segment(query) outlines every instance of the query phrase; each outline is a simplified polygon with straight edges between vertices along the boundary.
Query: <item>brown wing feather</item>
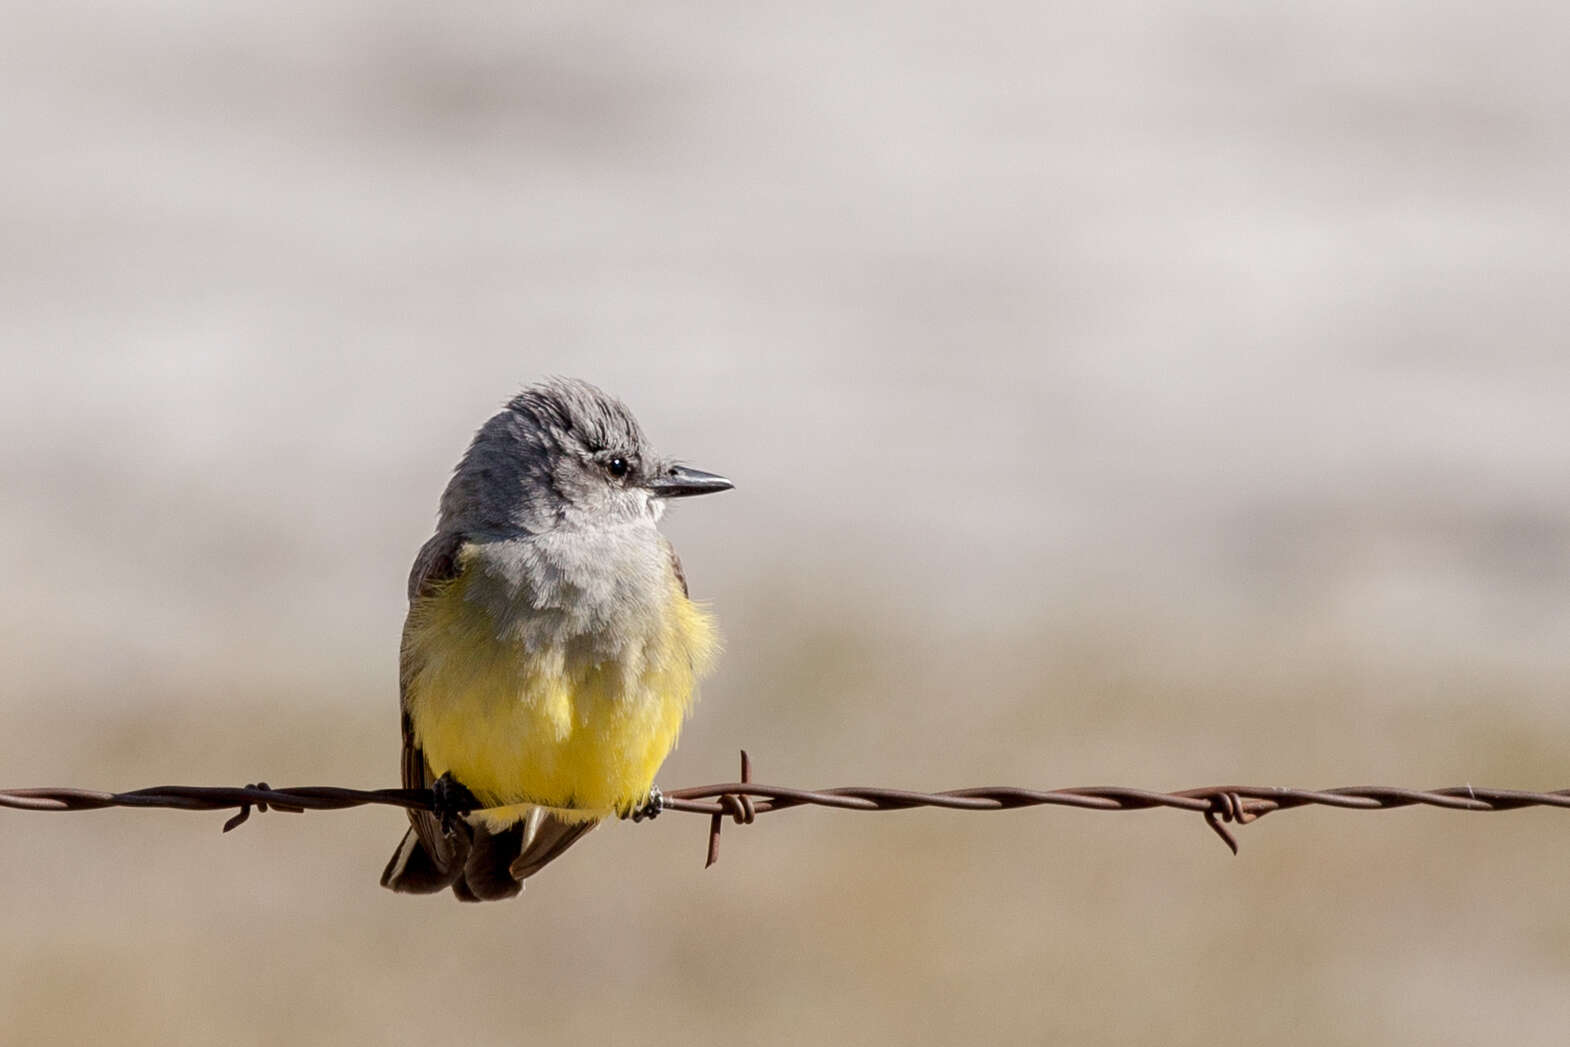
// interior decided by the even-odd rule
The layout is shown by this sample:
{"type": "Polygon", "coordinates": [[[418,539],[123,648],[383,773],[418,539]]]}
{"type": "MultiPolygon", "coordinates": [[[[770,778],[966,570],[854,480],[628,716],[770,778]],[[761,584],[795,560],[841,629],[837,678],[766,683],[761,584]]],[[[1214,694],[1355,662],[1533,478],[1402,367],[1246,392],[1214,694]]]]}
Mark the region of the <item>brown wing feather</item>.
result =
{"type": "MultiPolygon", "coordinates": [[[[412,827],[439,874],[456,873],[459,864],[455,839],[445,835],[436,816],[430,811],[410,808],[408,814],[412,827]]],[[[403,721],[402,782],[405,789],[428,789],[434,780],[421,750],[415,743],[409,718],[405,714],[403,721]]]]}
{"type": "Polygon", "coordinates": [[[673,571],[684,596],[690,596],[687,582],[681,562],[672,544],[666,539],[665,544],[673,571]]]}
{"type": "MultiPolygon", "coordinates": [[[[400,704],[402,711],[402,785],[409,790],[430,788],[434,778],[421,750],[416,743],[407,704],[409,684],[420,668],[408,641],[407,620],[400,652],[400,704]]],[[[455,578],[459,571],[458,552],[466,538],[461,533],[434,536],[420,551],[412,568],[408,587],[411,604],[431,592],[437,584],[455,578]]],[[[439,873],[457,875],[462,865],[456,838],[445,835],[436,816],[430,811],[409,809],[409,817],[413,828],[439,873]]]]}

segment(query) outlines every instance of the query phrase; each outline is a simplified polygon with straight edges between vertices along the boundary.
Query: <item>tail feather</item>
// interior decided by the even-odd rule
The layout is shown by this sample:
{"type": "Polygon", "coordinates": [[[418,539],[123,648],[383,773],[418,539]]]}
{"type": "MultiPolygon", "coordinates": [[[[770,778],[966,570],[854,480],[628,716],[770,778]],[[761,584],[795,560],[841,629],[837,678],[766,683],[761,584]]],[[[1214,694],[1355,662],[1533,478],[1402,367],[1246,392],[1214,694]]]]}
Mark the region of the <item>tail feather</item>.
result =
{"type": "Polygon", "coordinates": [[[411,827],[382,872],[381,885],[397,892],[425,894],[439,892],[453,885],[459,870],[457,865],[445,870],[439,866],[427,850],[417,832],[411,827]]]}
{"type": "Polygon", "coordinates": [[[402,893],[436,893],[449,888],[463,901],[491,901],[515,897],[523,888],[522,881],[540,870],[597,825],[597,821],[567,821],[542,808],[534,808],[525,818],[496,831],[483,824],[463,826],[471,831],[459,833],[451,864],[444,866],[430,853],[414,828],[409,830],[382,873],[381,885],[402,893]]]}
{"type": "Polygon", "coordinates": [[[508,873],[520,882],[537,872],[564,852],[574,843],[598,824],[596,820],[566,821],[543,809],[537,809],[528,820],[532,827],[526,841],[509,860],[508,873]]]}
{"type": "Polygon", "coordinates": [[[496,832],[484,827],[476,827],[473,846],[463,866],[462,875],[453,885],[460,898],[479,901],[500,900],[516,896],[523,888],[522,882],[509,874],[508,865],[523,846],[524,833],[527,822],[527,818],[496,832]]]}

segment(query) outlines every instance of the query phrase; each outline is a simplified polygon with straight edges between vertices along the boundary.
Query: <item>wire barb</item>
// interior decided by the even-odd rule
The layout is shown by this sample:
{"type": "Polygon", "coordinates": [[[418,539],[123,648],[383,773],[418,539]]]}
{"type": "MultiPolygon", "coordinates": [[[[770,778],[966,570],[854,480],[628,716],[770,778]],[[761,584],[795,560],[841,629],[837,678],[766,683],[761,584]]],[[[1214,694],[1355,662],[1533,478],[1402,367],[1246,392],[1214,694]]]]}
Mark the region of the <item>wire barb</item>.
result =
{"type": "MultiPolygon", "coordinates": [[[[240,804],[240,810],[230,819],[223,824],[223,830],[239,829],[251,815],[251,804],[240,804]]],[[[269,806],[298,816],[306,810],[302,807],[287,807],[283,804],[273,804],[269,806]]],[[[245,785],[246,790],[256,790],[272,793],[273,787],[264,782],[257,782],[252,785],[245,785]]],[[[256,801],[256,810],[263,815],[268,812],[268,801],[256,801]]]]}
{"type": "MultiPolygon", "coordinates": [[[[711,815],[708,846],[705,869],[713,866],[718,860],[719,841],[724,816],[729,813],[738,824],[752,824],[756,817],[756,809],[751,797],[743,793],[723,793],[715,798],[720,808],[711,815]]],[[[751,764],[749,754],[744,749],[740,751],[740,784],[751,784],[751,764]]]]}
{"type": "Polygon", "coordinates": [[[1223,823],[1235,822],[1243,826],[1262,816],[1269,808],[1256,811],[1249,810],[1242,797],[1235,792],[1226,791],[1214,793],[1210,798],[1210,805],[1204,813],[1205,821],[1229,848],[1234,856],[1239,855],[1239,846],[1234,836],[1223,823]]]}
{"type": "MultiPolygon", "coordinates": [[[[1273,811],[1312,806],[1349,810],[1383,810],[1421,806],[1453,811],[1481,812],[1515,810],[1530,807],[1570,808],[1570,789],[1541,792],[1463,786],[1424,790],[1382,786],[1363,786],[1316,790],[1252,786],[1213,786],[1166,793],[1119,786],[1099,786],[1040,791],[1016,787],[970,787],[932,793],[862,786],[814,790],[754,783],[749,755],[742,750],[739,781],[663,792],[661,809],[709,816],[706,868],[717,862],[720,832],[726,817],[740,824],[751,824],[762,814],[807,805],[857,811],[888,811],[927,807],[959,811],[992,811],[1049,805],[1104,811],[1125,811],[1163,808],[1197,813],[1235,855],[1239,849],[1230,825],[1243,826],[1273,811]]],[[[436,806],[431,791],[418,789],[359,790],[333,787],[273,788],[262,782],[242,787],[163,786],[118,793],[69,788],[29,788],[0,790],[0,808],[47,812],[133,807],[212,811],[235,809],[223,828],[226,833],[246,822],[252,812],[328,810],[374,805],[430,810],[436,806]]]]}

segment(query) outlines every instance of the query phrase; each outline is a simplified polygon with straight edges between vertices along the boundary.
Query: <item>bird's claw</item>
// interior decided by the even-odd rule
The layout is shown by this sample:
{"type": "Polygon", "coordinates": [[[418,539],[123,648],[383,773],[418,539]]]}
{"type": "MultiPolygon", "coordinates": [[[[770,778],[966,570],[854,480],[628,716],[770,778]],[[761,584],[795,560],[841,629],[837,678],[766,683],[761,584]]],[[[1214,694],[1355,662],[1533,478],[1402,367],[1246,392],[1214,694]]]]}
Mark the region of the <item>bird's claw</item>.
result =
{"type": "Polygon", "coordinates": [[[664,801],[662,791],[656,786],[651,786],[649,793],[644,803],[632,811],[631,817],[634,822],[639,822],[656,818],[664,808],[664,801]]]}
{"type": "Polygon", "coordinates": [[[443,835],[450,838],[457,834],[460,821],[467,814],[480,807],[480,803],[470,790],[455,779],[449,770],[431,784],[432,810],[439,822],[443,835]]]}

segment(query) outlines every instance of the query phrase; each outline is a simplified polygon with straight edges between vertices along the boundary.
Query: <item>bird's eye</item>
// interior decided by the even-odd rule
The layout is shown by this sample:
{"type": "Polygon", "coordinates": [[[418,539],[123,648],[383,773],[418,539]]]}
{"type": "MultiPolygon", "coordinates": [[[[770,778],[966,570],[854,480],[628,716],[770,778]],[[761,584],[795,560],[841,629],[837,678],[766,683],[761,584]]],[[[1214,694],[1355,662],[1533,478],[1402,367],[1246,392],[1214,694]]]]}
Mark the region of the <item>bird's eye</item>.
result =
{"type": "Polygon", "coordinates": [[[618,456],[610,459],[606,464],[606,468],[612,477],[619,479],[623,478],[630,472],[630,465],[626,458],[618,456]]]}

